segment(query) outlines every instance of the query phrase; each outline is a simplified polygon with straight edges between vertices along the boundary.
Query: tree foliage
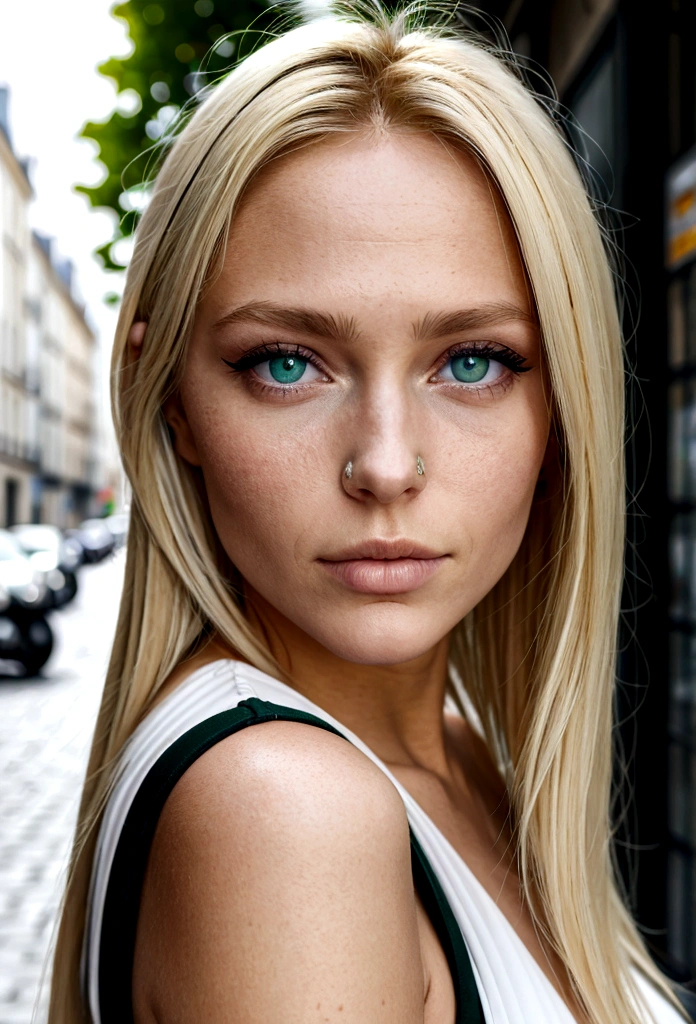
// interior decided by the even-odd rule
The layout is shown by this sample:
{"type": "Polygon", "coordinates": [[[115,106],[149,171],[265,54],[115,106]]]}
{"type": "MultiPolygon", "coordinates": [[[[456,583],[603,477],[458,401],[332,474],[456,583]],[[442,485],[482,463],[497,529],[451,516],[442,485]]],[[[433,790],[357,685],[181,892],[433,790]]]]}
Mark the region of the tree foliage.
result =
{"type": "Polygon", "coordinates": [[[123,266],[113,249],[116,244],[133,233],[137,212],[137,190],[146,178],[151,179],[156,161],[153,149],[173,118],[203,87],[222,73],[258,41],[259,33],[268,28],[278,16],[261,0],[161,0],[157,4],[146,0],[127,0],[113,8],[113,15],[126,21],[135,48],[127,58],[111,58],[99,66],[99,72],[115,81],[118,93],[117,108],[104,123],[88,122],[80,134],[96,143],[107,174],[102,183],[94,187],[78,186],[94,206],[110,208],[119,216],[115,235],[97,250],[107,269],[120,270],[123,266]]]}

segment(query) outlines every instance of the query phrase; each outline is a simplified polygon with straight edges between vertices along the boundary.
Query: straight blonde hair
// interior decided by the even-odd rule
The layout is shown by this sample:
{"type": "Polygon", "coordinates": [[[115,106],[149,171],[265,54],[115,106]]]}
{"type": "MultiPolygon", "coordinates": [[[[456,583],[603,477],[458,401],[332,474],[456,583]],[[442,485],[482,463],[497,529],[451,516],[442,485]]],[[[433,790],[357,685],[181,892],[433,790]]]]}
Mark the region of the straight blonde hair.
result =
{"type": "Polygon", "coordinates": [[[116,759],[174,668],[213,633],[251,664],[274,675],[279,669],[245,619],[228,565],[221,555],[196,475],[174,452],[161,407],[181,379],[190,329],[199,296],[220,266],[231,221],[249,183],[270,160],[328,137],[372,130],[429,133],[476,156],[503,198],[514,227],[538,312],[551,391],[556,454],[535,502],[520,550],[503,578],[453,633],[451,692],[462,707],[472,701],[508,788],[521,881],[537,925],[565,964],[579,1000],[595,1024],[637,1024],[640,1018],[633,972],[640,971],[675,1005],[669,986],[653,965],[617,888],[611,837],[612,720],[617,629],[624,549],[624,371],[620,328],[610,266],[593,208],[559,127],[522,81],[510,59],[447,25],[427,28],[427,10],[415,7],[391,17],[375,10],[344,10],[288,32],[254,52],[212,90],[171,146],[138,229],[113,350],[113,402],[116,427],[133,497],[125,580],[117,629],[89,764],[55,955],[49,1021],[70,1024],[89,1018],[80,990],[79,967],[94,846],[116,759]],[[138,365],[128,365],[127,335],[134,320],[149,322],[138,365]]]}

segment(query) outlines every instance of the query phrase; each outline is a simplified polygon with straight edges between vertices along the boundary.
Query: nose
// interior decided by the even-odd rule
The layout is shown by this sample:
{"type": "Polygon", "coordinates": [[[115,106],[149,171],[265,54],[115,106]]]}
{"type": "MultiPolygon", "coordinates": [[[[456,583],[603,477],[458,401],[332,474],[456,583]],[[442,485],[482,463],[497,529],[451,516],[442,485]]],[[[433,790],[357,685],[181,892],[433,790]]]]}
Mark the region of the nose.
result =
{"type": "Polygon", "coordinates": [[[352,445],[346,449],[346,460],[341,467],[341,480],[346,494],[359,501],[376,501],[381,504],[391,504],[403,496],[414,497],[423,490],[427,483],[426,466],[426,454],[416,439],[417,434],[416,417],[405,397],[390,389],[388,393],[381,392],[368,399],[359,411],[359,424],[352,445]]]}

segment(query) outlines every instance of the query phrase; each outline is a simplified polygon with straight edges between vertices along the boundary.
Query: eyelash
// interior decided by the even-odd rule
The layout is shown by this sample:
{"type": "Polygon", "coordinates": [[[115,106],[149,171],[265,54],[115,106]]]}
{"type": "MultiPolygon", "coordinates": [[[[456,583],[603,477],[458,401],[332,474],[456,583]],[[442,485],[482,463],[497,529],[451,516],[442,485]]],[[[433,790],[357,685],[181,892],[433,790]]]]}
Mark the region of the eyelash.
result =
{"type": "MultiPolygon", "coordinates": [[[[487,342],[455,345],[444,354],[436,373],[450,360],[462,355],[467,355],[493,359],[503,365],[515,376],[528,372],[533,367],[527,364],[526,358],[508,347],[487,342]]],[[[288,346],[279,342],[263,345],[243,355],[238,359],[233,361],[222,358],[223,363],[236,373],[243,373],[268,360],[282,356],[300,357],[310,363],[317,369],[324,373],[314,353],[299,346],[288,346]]],[[[274,386],[257,379],[253,385],[260,390],[283,394],[292,393],[308,386],[300,384],[294,385],[289,384],[274,386]]],[[[494,390],[507,382],[501,380],[500,385],[496,382],[479,386],[458,384],[452,386],[472,391],[494,390]]]]}
{"type": "Polygon", "coordinates": [[[238,360],[232,361],[223,358],[223,362],[234,371],[240,373],[252,368],[270,359],[277,358],[283,356],[300,357],[319,369],[315,354],[298,346],[286,346],[280,343],[275,343],[270,345],[263,345],[241,356],[238,360]]]}
{"type": "Polygon", "coordinates": [[[437,372],[451,359],[464,355],[494,359],[516,375],[527,372],[533,368],[527,364],[526,358],[508,347],[487,342],[479,343],[474,343],[464,343],[454,346],[445,353],[437,372]]]}

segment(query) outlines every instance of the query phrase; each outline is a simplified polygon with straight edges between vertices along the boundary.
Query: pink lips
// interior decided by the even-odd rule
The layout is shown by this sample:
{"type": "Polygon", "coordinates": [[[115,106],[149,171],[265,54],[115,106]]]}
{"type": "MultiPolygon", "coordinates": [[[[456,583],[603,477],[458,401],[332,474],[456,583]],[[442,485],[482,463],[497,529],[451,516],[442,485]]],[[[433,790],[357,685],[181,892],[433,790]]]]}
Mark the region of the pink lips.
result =
{"type": "Polygon", "coordinates": [[[374,540],[338,553],[330,558],[319,559],[329,573],[350,589],[360,592],[380,595],[405,593],[416,589],[431,577],[446,557],[407,540],[386,541],[374,540]]]}

